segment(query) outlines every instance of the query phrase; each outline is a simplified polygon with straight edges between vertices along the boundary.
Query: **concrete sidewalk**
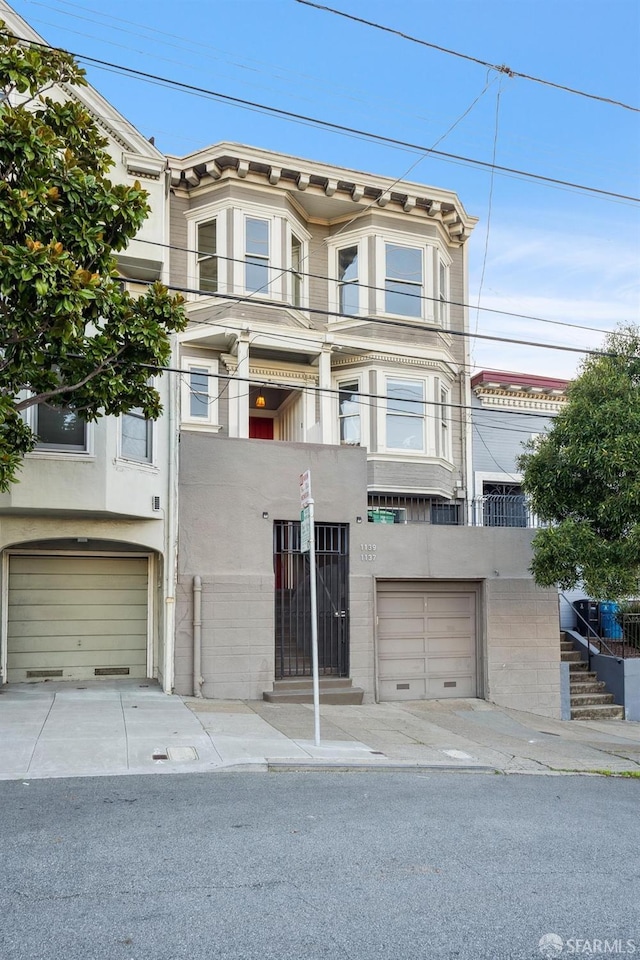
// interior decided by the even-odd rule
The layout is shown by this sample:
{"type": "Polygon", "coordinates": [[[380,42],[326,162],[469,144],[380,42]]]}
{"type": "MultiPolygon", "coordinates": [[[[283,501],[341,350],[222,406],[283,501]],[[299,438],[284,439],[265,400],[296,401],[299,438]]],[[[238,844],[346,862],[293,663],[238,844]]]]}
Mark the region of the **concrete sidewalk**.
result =
{"type": "Polygon", "coordinates": [[[261,701],[214,701],[165,695],[153,681],[93,681],[80,684],[58,683],[11,685],[0,694],[0,779],[29,779],[59,777],[220,771],[225,770],[356,769],[465,770],[532,773],[612,771],[640,773],[640,724],[622,721],[557,721],[498,707],[481,700],[426,701],[322,707],[321,747],[314,746],[313,707],[306,705],[271,704],[261,701]]]}

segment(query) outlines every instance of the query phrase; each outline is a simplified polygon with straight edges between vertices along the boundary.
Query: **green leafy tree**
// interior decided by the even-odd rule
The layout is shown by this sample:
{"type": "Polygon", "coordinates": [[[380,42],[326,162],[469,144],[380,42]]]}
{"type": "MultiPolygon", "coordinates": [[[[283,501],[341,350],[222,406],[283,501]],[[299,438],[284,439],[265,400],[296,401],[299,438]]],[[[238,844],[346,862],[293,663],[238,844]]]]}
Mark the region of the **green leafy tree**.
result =
{"type": "Polygon", "coordinates": [[[152,420],[161,414],[160,397],[148,379],[170,359],[170,334],[185,327],[181,297],[171,297],[159,282],[149,287],[139,299],[131,296],[119,279],[114,253],[125,249],[148,215],[147,194],[137,182],[132,186],[111,183],[106,175],[113,163],[105,148],[108,144],[88,111],[72,94],[60,97],[60,87],[87,86],[83,70],[64,52],[16,41],[0,20],[0,490],[5,492],[16,478],[23,455],[34,448],[37,438],[24,420],[23,411],[36,403],[69,408],[89,422],[103,415],[117,415],[138,406],[152,420]]]}
{"type": "Polygon", "coordinates": [[[582,582],[587,593],[596,599],[617,599],[637,593],[640,574],[640,327],[630,326],[607,336],[602,355],[589,356],[583,363],[578,378],[569,385],[567,406],[555,419],[547,434],[532,443],[518,461],[524,476],[524,487],[535,514],[552,525],[537,532],[533,541],[534,558],[531,569],[538,584],[569,589],[582,582]]]}

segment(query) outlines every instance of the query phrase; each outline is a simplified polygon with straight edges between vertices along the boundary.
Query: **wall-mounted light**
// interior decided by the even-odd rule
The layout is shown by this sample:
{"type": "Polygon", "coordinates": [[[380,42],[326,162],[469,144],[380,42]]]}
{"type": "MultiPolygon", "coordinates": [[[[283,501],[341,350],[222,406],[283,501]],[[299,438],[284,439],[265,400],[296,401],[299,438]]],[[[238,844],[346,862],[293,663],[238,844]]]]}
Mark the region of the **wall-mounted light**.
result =
{"type": "Polygon", "coordinates": [[[362,516],[357,516],[356,519],[356,523],[362,523],[362,516]]]}
{"type": "Polygon", "coordinates": [[[266,407],[266,400],[262,393],[258,393],[260,394],[256,397],[255,404],[256,408],[262,409],[266,407]]]}
{"type": "Polygon", "coordinates": [[[262,514],[262,518],[266,520],[267,519],[269,519],[269,515],[268,511],[263,511],[262,514]]]}

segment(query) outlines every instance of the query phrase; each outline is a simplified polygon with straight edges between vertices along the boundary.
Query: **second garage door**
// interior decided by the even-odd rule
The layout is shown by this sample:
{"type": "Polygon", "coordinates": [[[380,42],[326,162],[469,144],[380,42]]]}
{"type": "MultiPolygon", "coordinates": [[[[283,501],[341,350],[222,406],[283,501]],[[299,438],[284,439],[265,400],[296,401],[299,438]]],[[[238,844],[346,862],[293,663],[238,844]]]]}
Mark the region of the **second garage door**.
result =
{"type": "Polygon", "coordinates": [[[147,676],[148,562],[146,557],[16,556],[9,557],[8,647],[8,680],[13,682],[50,679],[82,679],[123,676],[142,678],[147,676]]]}
{"type": "Polygon", "coordinates": [[[411,699],[438,699],[454,697],[475,697],[477,693],[476,666],[476,612],[477,592],[474,584],[390,583],[378,583],[378,696],[383,701],[411,699]]]}

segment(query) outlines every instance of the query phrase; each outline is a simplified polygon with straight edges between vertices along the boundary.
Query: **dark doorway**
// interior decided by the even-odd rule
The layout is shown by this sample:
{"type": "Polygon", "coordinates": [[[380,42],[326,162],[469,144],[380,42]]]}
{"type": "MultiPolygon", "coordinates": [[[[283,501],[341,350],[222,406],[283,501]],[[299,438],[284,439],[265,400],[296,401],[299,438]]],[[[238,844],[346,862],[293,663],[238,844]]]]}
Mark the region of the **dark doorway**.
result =
{"type": "MultiPolygon", "coordinates": [[[[309,554],[300,552],[300,521],[275,521],[274,534],[276,680],[291,677],[312,676],[311,650],[311,619],[309,554]]],[[[348,561],[348,524],[319,524],[315,524],[318,624],[318,654],[320,675],[348,677],[349,628],[348,561]]]]}
{"type": "Polygon", "coordinates": [[[249,417],[249,438],[273,440],[274,436],[274,420],[271,418],[257,417],[249,417]]]}

